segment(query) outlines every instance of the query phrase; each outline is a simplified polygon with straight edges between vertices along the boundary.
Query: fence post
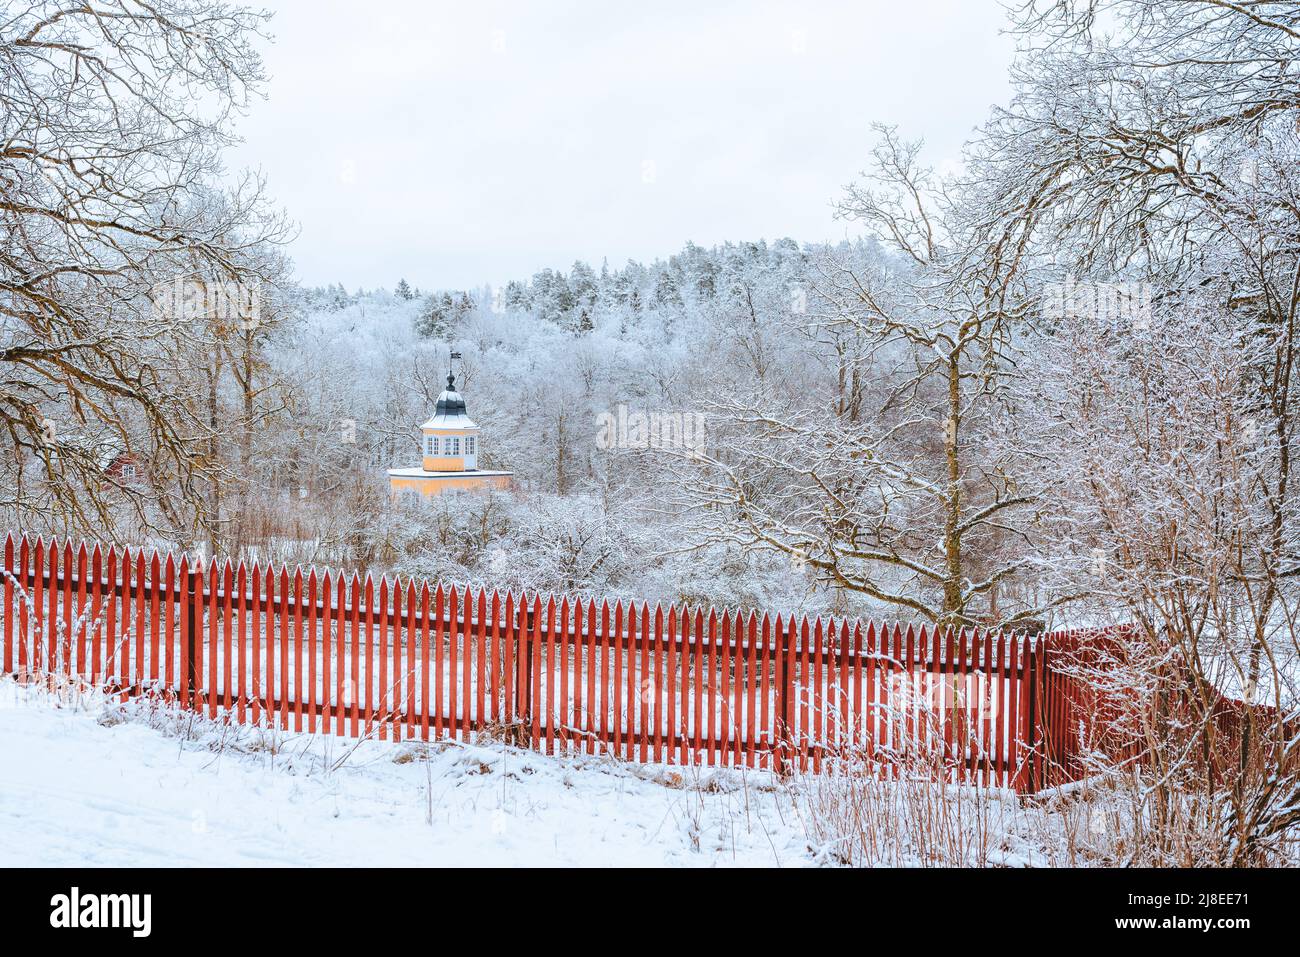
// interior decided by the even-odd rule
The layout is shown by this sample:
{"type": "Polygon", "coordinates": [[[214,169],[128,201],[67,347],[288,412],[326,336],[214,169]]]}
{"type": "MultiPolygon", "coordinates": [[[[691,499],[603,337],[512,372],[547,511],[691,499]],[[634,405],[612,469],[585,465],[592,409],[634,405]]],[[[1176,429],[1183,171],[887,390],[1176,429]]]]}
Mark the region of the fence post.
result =
{"type": "MultiPolygon", "coordinates": [[[[4,593],[3,673],[7,674],[13,672],[13,619],[14,615],[13,588],[15,570],[14,561],[14,545],[12,532],[6,538],[4,558],[4,567],[5,577],[3,589],[4,593]]],[[[26,588],[26,580],[20,582],[20,588],[26,588]]],[[[26,566],[22,570],[25,579],[26,566]]],[[[20,592],[20,602],[22,597],[20,592]]]]}
{"type": "Polygon", "coordinates": [[[195,705],[196,683],[195,685],[197,636],[198,629],[202,627],[202,616],[198,599],[202,598],[202,585],[198,584],[200,580],[201,570],[191,569],[187,572],[186,593],[187,637],[186,644],[186,699],[190,708],[194,709],[195,705]]]}
{"type": "Polygon", "coordinates": [[[516,700],[518,704],[517,718],[527,723],[531,722],[532,712],[532,662],[533,644],[532,640],[533,620],[533,613],[527,606],[525,597],[522,593],[515,629],[516,649],[516,700]]]}
{"type": "Polygon", "coordinates": [[[776,772],[783,777],[790,774],[789,751],[789,729],[792,723],[791,714],[794,698],[790,691],[791,676],[789,668],[789,652],[795,617],[791,615],[785,627],[777,629],[777,668],[774,707],[778,737],[776,751],[776,772]]]}
{"type": "Polygon", "coordinates": [[[1057,726],[1055,710],[1059,701],[1060,687],[1053,673],[1053,660],[1048,648],[1048,641],[1044,636],[1041,640],[1040,690],[1038,703],[1035,714],[1039,721],[1037,744],[1034,754],[1037,763],[1036,776],[1037,789],[1042,789],[1053,785],[1055,776],[1054,772],[1057,726]]]}
{"type": "Polygon", "coordinates": [[[1033,794],[1041,788],[1038,757],[1039,737],[1037,733],[1039,722],[1039,712],[1042,707],[1039,691],[1039,687],[1044,663],[1038,652],[1038,641],[1032,638],[1028,641],[1025,679],[1028,683],[1028,705],[1026,717],[1026,760],[1027,776],[1026,793],[1033,794]]]}

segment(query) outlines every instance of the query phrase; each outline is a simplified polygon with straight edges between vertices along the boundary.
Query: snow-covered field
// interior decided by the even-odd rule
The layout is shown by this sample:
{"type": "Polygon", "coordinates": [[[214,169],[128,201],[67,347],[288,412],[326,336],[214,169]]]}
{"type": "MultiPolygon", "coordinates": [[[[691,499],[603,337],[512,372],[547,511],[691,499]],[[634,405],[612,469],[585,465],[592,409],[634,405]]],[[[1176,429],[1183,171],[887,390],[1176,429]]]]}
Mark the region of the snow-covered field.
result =
{"type": "Polygon", "coordinates": [[[814,861],[795,799],[762,775],[626,766],[592,758],[560,760],[490,742],[479,744],[398,745],[226,728],[196,718],[95,702],[61,703],[48,695],[0,678],[0,866],[382,865],[800,866],[814,861]]]}
{"type": "MultiPolygon", "coordinates": [[[[0,677],[0,866],[816,866],[820,865],[1010,867],[1106,866],[1125,862],[1140,832],[1124,792],[1070,785],[1023,802],[1007,790],[937,784],[923,757],[901,780],[881,780],[853,764],[847,774],[806,775],[780,781],[763,772],[640,765],[591,756],[550,757],[485,738],[474,744],[362,741],[233,725],[135,700],[125,705],[95,695],[72,700],[0,677]]],[[[1175,854],[1159,861],[1186,866],[1196,860],[1175,854]]]]}

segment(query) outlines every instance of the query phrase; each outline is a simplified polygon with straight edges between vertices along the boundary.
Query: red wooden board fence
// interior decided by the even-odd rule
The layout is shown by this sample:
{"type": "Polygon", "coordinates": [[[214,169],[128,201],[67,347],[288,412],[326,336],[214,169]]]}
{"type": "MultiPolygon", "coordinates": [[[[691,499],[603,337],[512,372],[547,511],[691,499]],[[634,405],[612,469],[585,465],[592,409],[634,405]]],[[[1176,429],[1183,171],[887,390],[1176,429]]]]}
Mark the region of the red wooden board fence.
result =
{"type": "Polygon", "coordinates": [[[308,569],[211,562],[199,566],[172,554],[9,535],[4,553],[3,670],[24,680],[54,676],[123,696],[148,695],[223,720],[314,733],[397,740],[470,737],[489,728],[546,753],[608,754],[629,761],[812,772],[846,754],[863,757],[887,777],[918,751],[941,755],[948,779],[1032,791],[1078,771],[1069,744],[1085,703],[1067,681],[1050,673],[1050,637],[724,611],[507,593],[308,569]]]}

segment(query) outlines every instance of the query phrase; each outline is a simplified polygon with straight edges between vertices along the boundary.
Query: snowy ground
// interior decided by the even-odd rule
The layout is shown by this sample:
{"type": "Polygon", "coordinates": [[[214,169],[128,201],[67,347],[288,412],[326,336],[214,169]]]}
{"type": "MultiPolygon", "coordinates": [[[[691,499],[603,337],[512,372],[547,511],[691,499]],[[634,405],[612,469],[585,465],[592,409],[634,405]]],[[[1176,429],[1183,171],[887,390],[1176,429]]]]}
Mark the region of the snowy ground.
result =
{"type": "Polygon", "coordinates": [[[559,760],[489,742],[482,745],[402,745],[222,728],[199,719],[95,702],[66,703],[0,678],[0,866],[393,865],[791,866],[813,860],[795,801],[764,776],[628,766],[591,758],[559,760]]]}

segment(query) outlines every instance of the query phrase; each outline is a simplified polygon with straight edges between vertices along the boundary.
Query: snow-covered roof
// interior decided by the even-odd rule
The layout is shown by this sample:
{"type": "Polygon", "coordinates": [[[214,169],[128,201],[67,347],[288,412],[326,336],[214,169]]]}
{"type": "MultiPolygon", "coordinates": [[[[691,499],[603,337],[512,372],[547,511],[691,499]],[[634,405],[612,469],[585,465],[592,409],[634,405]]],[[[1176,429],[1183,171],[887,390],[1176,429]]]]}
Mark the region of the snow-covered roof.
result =
{"type": "Polygon", "coordinates": [[[449,416],[438,414],[421,425],[421,429],[464,429],[471,430],[480,428],[472,419],[462,413],[456,416],[449,416]]]}
{"type": "Polygon", "coordinates": [[[480,477],[489,477],[510,476],[515,474],[511,471],[466,470],[458,471],[428,471],[417,467],[387,469],[387,474],[392,477],[407,478],[426,478],[430,479],[480,477]]]}

